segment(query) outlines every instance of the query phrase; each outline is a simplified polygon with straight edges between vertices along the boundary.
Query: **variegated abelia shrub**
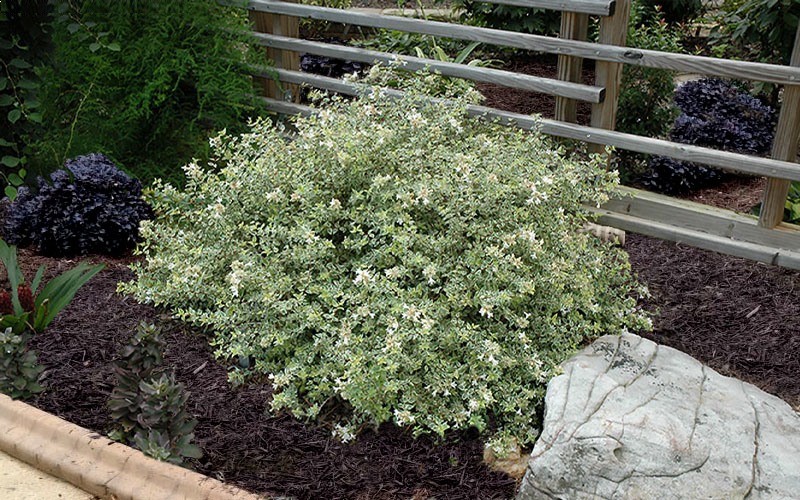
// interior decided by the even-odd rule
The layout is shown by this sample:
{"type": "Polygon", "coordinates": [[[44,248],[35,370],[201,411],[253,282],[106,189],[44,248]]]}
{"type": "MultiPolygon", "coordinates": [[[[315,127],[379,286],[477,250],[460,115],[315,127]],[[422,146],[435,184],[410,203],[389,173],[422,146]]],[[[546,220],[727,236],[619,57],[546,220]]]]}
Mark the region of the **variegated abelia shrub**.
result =
{"type": "Polygon", "coordinates": [[[158,216],[141,226],[143,262],[134,265],[136,280],[119,286],[142,301],[170,307],[181,319],[211,330],[218,357],[246,361],[230,376],[239,383],[251,376],[267,376],[275,386],[271,409],[310,419],[325,415],[341,438],[350,439],[363,427],[390,421],[422,433],[477,427],[497,444],[513,439],[532,444],[546,385],[564,359],[586,341],[603,334],[645,327],[649,321],[635,308],[636,294],[645,292],[633,281],[626,253],[578,231],[589,217],[580,204],[604,202],[617,185],[616,173],[606,171],[602,162],[571,159],[544,136],[466,118],[464,102],[430,103],[414,93],[395,101],[375,92],[353,101],[324,100],[317,115],[296,120],[296,137],[287,141],[283,131],[260,122],[239,138],[223,135],[213,141],[219,169],[213,173],[189,164],[185,190],[158,183],[147,196],[158,216]]]}

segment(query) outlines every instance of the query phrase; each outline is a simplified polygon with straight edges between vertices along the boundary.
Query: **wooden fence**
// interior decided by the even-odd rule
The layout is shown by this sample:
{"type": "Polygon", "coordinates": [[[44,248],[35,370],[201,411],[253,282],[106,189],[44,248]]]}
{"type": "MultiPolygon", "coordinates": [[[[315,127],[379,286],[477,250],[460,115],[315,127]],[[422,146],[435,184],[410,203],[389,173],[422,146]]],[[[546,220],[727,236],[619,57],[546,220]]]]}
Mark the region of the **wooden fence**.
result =
{"type": "Polygon", "coordinates": [[[446,75],[556,95],[556,119],[541,119],[474,105],[468,110],[472,115],[490,118],[525,129],[539,128],[544,134],[584,141],[601,150],[606,146],[678,159],[768,178],[760,220],[750,216],[631,188],[623,188],[624,197],[613,200],[601,208],[586,207],[599,214],[601,223],[626,230],[785,267],[800,269],[800,227],[780,222],[790,182],[800,180],[800,165],[796,164],[800,122],[800,27],[789,66],[720,59],[625,47],[631,0],[491,0],[495,3],[562,11],[561,35],[557,38],[449,23],[312,6],[276,0],[250,0],[249,5],[258,41],[268,49],[276,68],[255,73],[268,79],[276,73],[283,86],[266,83],[267,97],[263,98],[269,109],[283,114],[310,113],[310,108],[294,102],[300,84],[353,95],[357,87],[341,80],[298,72],[300,52],[371,63],[396,59],[394,54],[299,39],[298,18],[303,18],[473,41],[559,55],[557,80],[402,55],[407,70],[430,68],[446,75]],[[755,157],[614,131],[623,63],[721,77],[783,84],[783,101],[770,158],[755,157]],[[583,100],[592,104],[591,126],[575,125],[575,102],[583,100]],[[595,85],[579,84],[582,60],[595,59],[595,85]],[[585,41],[589,16],[600,16],[598,44],[585,41]]]}

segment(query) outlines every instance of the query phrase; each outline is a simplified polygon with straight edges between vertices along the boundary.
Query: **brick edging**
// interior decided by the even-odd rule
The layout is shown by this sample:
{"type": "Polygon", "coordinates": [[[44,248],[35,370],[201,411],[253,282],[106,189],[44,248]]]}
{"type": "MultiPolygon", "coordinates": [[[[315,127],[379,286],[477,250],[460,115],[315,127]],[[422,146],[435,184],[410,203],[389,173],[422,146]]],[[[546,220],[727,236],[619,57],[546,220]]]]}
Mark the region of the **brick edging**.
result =
{"type": "Polygon", "coordinates": [[[114,441],[21,402],[12,400],[4,394],[0,394],[0,450],[47,473],[71,483],[84,491],[101,497],[122,500],[199,499],[218,500],[264,500],[261,497],[184,468],[149,458],[139,451],[114,441]]]}

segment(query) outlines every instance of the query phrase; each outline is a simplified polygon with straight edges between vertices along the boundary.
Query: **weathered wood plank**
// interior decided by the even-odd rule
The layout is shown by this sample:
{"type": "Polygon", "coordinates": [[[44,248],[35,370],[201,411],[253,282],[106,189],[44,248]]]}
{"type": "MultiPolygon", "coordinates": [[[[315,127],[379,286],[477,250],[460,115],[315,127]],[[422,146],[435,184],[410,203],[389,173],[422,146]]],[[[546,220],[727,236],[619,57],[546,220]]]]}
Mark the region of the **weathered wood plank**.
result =
{"type": "Polygon", "coordinates": [[[800,269],[800,252],[771,247],[767,245],[734,240],[724,237],[699,231],[684,228],[600,209],[585,207],[599,216],[600,223],[624,230],[675,242],[688,244],[692,246],[769,264],[794,269],[800,269]]]}
{"type": "MultiPolygon", "coordinates": [[[[562,12],[559,37],[564,39],[587,40],[588,24],[588,14],[569,12],[562,12]]],[[[583,59],[578,57],[558,55],[557,79],[575,83],[581,82],[583,59]]],[[[556,99],[554,116],[556,120],[573,123],[577,122],[577,101],[565,97],[557,96],[556,99]]]]}
{"type": "Polygon", "coordinates": [[[409,56],[398,56],[394,54],[351,47],[257,33],[252,33],[259,43],[268,47],[309,53],[370,63],[380,62],[389,63],[398,60],[402,61],[401,70],[416,71],[428,68],[447,76],[469,79],[475,81],[493,83],[501,85],[596,103],[602,102],[605,93],[604,89],[593,86],[556,80],[489,68],[472,66],[409,56]]]}
{"type": "Polygon", "coordinates": [[[608,16],[614,14],[616,0],[479,0],[477,1],[488,3],[554,10],[565,12],[581,13],[586,14],[604,16],[608,16]]]}
{"type": "MultiPolygon", "coordinates": [[[[482,106],[469,106],[467,111],[472,116],[493,120],[505,125],[512,125],[526,130],[539,129],[545,134],[597,144],[601,144],[643,153],[667,156],[682,160],[714,166],[727,170],[742,172],[760,176],[773,177],[800,181],[800,165],[795,163],[746,155],[617,132],[520,114],[502,111],[482,106]]],[[[358,86],[340,80],[304,73],[275,69],[281,80],[289,82],[305,82],[312,86],[352,95],[359,93],[358,86]]],[[[387,91],[388,95],[402,95],[399,91],[387,91]]],[[[263,74],[270,74],[265,69],[263,74]]]]}
{"type": "Polygon", "coordinates": [[[800,251],[800,227],[782,223],[773,230],[759,226],[757,217],[714,207],[627,187],[621,187],[621,197],[609,201],[602,208],[610,211],[672,225],[678,225],[684,228],[713,234],[734,240],[760,244],[776,248],[781,248],[793,251],[800,251]]]}
{"type": "MultiPolygon", "coordinates": [[[[771,153],[771,158],[790,161],[795,161],[797,157],[798,143],[800,136],[800,86],[794,85],[784,87],[784,95],[771,153]]],[[[785,204],[790,186],[790,182],[786,180],[769,178],[762,199],[762,205],[759,224],[766,227],[775,227],[783,218],[785,204]]],[[[794,45],[790,62],[791,66],[800,67],[800,23],[795,36],[794,45]]]]}
{"type": "Polygon", "coordinates": [[[249,0],[248,9],[364,26],[397,30],[487,43],[536,51],[575,56],[600,60],[697,73],[739,79],[746,79],[784,84],[800,84],[800,68],[760,63],[737,61],[682,54],[667,53],[656,51],[597,44],[583,41],[565,40],[543,36],[509,32],[501,30],[408,18],[356,12],[320,7],[295,4],[272,0],[249,0]]]}
{"type": "MultiPolygon", "coordinates": [[[[250,18],[257,32],[270,33],[295,38],[299,37],[299,19],[288,15],[279,15],[255,11],[251,11],[250,18]]],[[[276,66],[290,70],[300,70],[299,54],[274,48],[267,48],[267,56],[276,66]]],[[[290,100],[299,100],[299,95],[297,85],[282,89],[281,90],[273,79],[267,78],[262,81],[265,94],[271,97],[279,97],[290,100]]],[[[286,0],[292,2],[297,0],[286,0]]]]}
{"type": "MultiPolygon", "coordinates": [[[[606,97],[602,103],[596,103],[592,105],[591,126],[614,131],[615,127],[623,66],[621,62],[597,61],[595,67],[595,84],[606,88],[606,97]]],[[[609,17],[602,17],[600,21],[598,43],[607,45],[625,46],[627,38],[629,15],[630,17],[631,0],[619,0],[614,15],[609,17]]],[[[601,152],[597,147],[594,152],[601,152]]]]}

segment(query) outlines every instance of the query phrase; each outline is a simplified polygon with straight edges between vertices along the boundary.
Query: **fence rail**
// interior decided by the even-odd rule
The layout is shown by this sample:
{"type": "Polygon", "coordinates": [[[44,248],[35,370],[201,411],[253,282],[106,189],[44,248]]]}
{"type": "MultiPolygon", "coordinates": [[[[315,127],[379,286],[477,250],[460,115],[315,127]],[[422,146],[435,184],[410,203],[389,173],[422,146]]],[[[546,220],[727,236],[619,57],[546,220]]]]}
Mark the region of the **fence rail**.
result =
{"type": "MultiPolygon", "coordinates": [[[[556,121],[479,106],[469,106],[469,114],[526,129],[538,129],[550,135],[644,153],[664,156],[769,178],[764,207],[772,214],[759,220],[753,217],[630,188],[623,189],[624,197],[595,210],[603,223],[623,229],[777,265],[800,269],[800,227],[781,223],[774,216],[777,207],[783,208],[789,181],[800,181],[800,166],[795,162],[800,128],[800,27],[791,66],[786,66],[667,53],[625,47],[630,0],[601,1],[585,0],[506,0],[494,2],[562,10],[562,39],[440,22],[301,5],[273,0],[250,0],[249,7],[255,16],[269,15],[279,19],[299,17],[467,40],[550,53],[559,54],[559,80],[516,75],[510,72],[403,56],[409,70],[429,67],[447,75],[527,89],[557,96],[556,121]],[[756,157],[613,131],[621,76],[622,63],[691,72],[707,75],[785,84],[784,98],[772,158],[756,157]],[[573,124],[575,99],[592,102],[592,127],[573,124]],[[577,83],[583,57],[596,60],[596,81],[594,86],[577,83]],[[599,43],[585,42],[588,14],[601,15],[599,43]]],[[[360,92],[356,85],[341,80],[303,73],[284,63],[286,54],[305,52],[366,62],[388,61],[398,57],[393,54],[303,40],[271,29],[262,22],[257,39],[280,56],[278,67],[270,70],[254,68],[253,73],[265,77],[277,74],[280,81],[290,85],[306,85],[351,95],[360,92]]],[[[289,114],[306,114],[315,112],[310,108],[275,97],[280,94],[275,93],[263,100],[272,111],[289,114]]]]}

